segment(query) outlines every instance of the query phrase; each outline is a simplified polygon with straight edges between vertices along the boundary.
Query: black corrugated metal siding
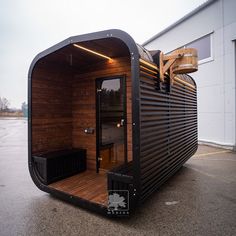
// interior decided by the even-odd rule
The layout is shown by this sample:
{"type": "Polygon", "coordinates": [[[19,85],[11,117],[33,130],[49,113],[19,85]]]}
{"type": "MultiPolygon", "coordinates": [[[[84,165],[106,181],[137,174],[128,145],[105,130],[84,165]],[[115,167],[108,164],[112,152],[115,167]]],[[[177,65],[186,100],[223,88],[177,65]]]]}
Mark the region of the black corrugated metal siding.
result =
{"type": "Polygon", "coordinates": [[[162,83],[158,83],[157,70],[140,63],[140,156],[141,178],[141,201],[143,201],[188,160],[195,152],[197,148],[197,100],[196,87],[194,82],[189,75],[180,75],[171,87],[170,93],[168,90],[168,82],[162,83]]]}

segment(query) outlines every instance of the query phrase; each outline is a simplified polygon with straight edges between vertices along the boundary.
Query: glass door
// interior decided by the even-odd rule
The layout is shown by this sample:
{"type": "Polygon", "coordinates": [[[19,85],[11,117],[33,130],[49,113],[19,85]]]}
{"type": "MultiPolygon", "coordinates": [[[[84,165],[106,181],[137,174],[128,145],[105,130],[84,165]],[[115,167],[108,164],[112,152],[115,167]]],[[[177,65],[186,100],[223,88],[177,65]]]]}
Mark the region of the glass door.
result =
{"type": "Polygon", "coordinates": [[[97,91],[97,157],[97,173],[101,169],[109,170],[126,162],[126,119],[125,84],[125,78],[121,77],[98,79],[96,87],[97,91]]]}

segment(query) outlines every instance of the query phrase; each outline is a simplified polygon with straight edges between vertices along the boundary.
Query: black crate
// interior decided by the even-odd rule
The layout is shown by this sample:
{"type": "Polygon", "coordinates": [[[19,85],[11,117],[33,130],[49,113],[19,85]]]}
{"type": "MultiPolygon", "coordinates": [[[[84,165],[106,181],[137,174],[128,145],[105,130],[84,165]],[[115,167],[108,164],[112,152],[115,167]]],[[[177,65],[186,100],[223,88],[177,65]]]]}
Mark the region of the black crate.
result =
{"type": "Polygon", "coordinates": [[[86,150],[84,149],[70,149],[66,150],[63,150],[45,153],[33,156],[33,157],[35,164],[35,171],[38,177],[45,184],[49,184],[56,181],[73,175],[82,172],[86,170],[86,150]]]}

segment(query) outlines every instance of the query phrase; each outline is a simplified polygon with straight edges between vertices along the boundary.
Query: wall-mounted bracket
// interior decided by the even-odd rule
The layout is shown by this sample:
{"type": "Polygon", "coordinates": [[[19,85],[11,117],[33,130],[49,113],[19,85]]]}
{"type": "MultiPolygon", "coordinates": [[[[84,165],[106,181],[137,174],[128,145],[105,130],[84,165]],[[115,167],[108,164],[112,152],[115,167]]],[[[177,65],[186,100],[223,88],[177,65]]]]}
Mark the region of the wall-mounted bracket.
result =
{"type": "Polygon", "coordinates": [[[164,55],[164,54],[162,51],[160,54],[159,70],[160,68],[160,79],[163,83],[164,81],[164,75],[169,71],[170,82],[171,86],[173,84],[174,76],[172,68],[172,66],[176,60],[184,56],[184,54],[176,54],[174,53],[170,55],[164,55]]]}
{"type": "Polygon", "coordinates": [[[178,74],[183,74],[190,73],[194,72],[198,70],[198,61],[197,50],[193,48],[182,48],[174,51],[170,54],[166,55],[162,52],[160,52],[159,60],[160,80],[160,81],[164,82],[165,75],[168,75],[169,79],[169,89],[174,83],[175,75],[178,74]]]}

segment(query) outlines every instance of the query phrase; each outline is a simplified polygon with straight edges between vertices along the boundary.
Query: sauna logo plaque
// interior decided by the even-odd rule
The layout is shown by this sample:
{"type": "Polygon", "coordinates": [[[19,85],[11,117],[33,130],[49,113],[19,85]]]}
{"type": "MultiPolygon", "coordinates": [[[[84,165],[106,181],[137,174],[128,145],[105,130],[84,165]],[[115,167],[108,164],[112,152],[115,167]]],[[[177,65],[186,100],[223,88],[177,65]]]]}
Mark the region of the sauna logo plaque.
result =
{"type": "Polygon", "coordinates": [[[108,214],[121,215],[128,215],[129,213],[129,191],[127,190],[109,190],[108,193],[108,214]]]}

